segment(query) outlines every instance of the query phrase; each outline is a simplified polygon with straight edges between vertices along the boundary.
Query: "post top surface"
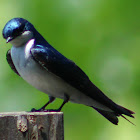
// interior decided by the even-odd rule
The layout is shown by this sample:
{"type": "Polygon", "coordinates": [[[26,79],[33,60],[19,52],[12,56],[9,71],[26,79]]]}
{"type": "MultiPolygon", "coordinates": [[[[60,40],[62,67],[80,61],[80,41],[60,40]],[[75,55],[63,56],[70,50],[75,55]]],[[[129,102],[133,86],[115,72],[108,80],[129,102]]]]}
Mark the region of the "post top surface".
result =
{"type": "Polygon", "coordinates": [[[5,116],[12,116],[25,115],[63,115],[63,112],[30,112],[22,111],[20,112],[0,112],[0,117],[5,116]]]}

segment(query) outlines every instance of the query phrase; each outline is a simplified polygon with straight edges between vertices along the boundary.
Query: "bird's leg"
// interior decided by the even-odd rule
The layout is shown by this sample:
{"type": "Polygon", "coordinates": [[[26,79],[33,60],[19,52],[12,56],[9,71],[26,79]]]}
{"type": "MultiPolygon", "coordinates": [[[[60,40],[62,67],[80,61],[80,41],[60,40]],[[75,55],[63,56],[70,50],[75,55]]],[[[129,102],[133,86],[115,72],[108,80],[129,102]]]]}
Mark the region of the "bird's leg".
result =
{"type": "Polygon", "coordinates": [[[67,95],[65,95],[64,100],[62,104],[56,111],[59,111],[57,112],[61,111],[62,107],[69,101],[69,96],[67,95]]]}
{"type": "Polygon", "coordinates": [[[62,108],[69,100],[69,96],[65,94],[64,96],[64,100],[61,106],[57,109],[49,109],[45,110],[45,107],[49,104],[55,100],[55,97],[49,96],[49,100],[50,99],[43,107],[38,110],[34,109],[30,110],[33,112],[41,112],[39,111],[48,112],[60,112],[62,108]]]}
{"type": "Polygon", "coordinates": [[[37,110],[34,108],[30,111],[32,112],[36,112],[45,111],[46,112],[48,110],[45,110],[46,106],[47,106],[55,100],[55,97],[51,96],[49,96],[49,100],[44,106],[37,110]]]}
{"type": "Polygon", "coordinates": [[[39,110],[45,110],[46,107],[55,100],[55,97],[51,96],[49,96],[49,101],[39,110]]]}
{"type": "Polygon", "coordinates": [[[57,109],[50,109],[44,111],[46,112],[60,112],[62,108],[69,100],[69,96],[65,94],[64,96],[64,100],[61,106],[57,109]]]}

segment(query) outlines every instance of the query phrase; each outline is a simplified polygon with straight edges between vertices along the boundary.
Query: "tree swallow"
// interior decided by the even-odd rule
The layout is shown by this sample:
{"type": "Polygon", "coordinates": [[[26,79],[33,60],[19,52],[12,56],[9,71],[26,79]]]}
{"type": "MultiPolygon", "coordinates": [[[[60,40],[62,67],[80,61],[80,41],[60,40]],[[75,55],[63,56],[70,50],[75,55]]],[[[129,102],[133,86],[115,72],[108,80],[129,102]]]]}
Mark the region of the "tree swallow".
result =
{"type": "Polygon", "coordinates": [[[41,109],[37,110],[34,109],[33,111],[46,111],[45,107],[57,98],[65,99],[59,109],[53,111],[61,111],[64,104],[70,101],[80,104],[84,104],[85,105],[93,108],[107,119],[114,124],[118,125],[118,117],[120,116],[124,118],[130,122],[130,121],[123,116],[123,114],[134,118],[134,112],[119,105],[114,102],[110,99],[98,88],[93,84],[85,73],[72,61],[68,59],[60,53],[48,43],[34,27],[31,23],[26,20],[22,18],[14,18],[9,21],[5,26],[3,30],[3,36],[6,40],[8,44],[9,41],[13,46],[7,53],[6,57],[9,65],[14,72],[21,77],[30,84],[39,90],[49,95],[49,100],[41,109]]]}

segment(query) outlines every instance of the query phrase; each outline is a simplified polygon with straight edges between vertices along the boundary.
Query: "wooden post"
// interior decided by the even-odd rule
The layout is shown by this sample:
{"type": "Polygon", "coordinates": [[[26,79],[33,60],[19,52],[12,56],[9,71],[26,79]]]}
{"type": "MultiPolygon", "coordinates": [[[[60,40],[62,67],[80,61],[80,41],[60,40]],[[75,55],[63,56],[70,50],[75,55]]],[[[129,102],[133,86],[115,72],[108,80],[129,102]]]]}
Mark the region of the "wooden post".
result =
{"type": "Polygon", "coordinates": [[[64,140],[64,134],[63,117],[63,113],[61,112],[11,112],[6,112],[4,113],[0,113],[0,140],[64,140]]]}

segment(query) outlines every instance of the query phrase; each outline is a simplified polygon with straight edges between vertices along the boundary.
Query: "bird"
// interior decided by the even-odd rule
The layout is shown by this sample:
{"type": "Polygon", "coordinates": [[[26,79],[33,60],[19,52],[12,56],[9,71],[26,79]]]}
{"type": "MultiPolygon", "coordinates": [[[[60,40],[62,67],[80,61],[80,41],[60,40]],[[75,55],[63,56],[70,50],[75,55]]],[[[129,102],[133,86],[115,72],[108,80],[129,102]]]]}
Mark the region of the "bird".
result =
{"type": "Polygon", "coordinates": [[[96,86],[93,83],[82,69],[79,67],[72,61],[64,56],[48,43],[44,38],[35,28],[30,22],[23,18],[18,17],[12,19],[8,21],[4,27],[2,32],[3,36],[7,43],[11,43],[12,45],[11,49],[8,50],[6,56],[7,61],[12,70],[19,76],[23,78],[26,82],[42,92],[46,93],[49,97],[49,101],[42,107],[38,110],[33,108],[31,111],[60,111],[66,103],[70,101],[76,103],[85,105],[94,109],[113,124],[117,125],[119,121],[118,117],[122,117],[128,121],[133,124],[132,122],[127,119],[124,115],[134,118],[134,112],[118,104],[113,101],[108,97],[96,86]],[[53,102],[57,98],[63,99],[63,103],[61,105],[58,109],[54,109],[47,110],[45,109],[47,105],[53,102]]]}

